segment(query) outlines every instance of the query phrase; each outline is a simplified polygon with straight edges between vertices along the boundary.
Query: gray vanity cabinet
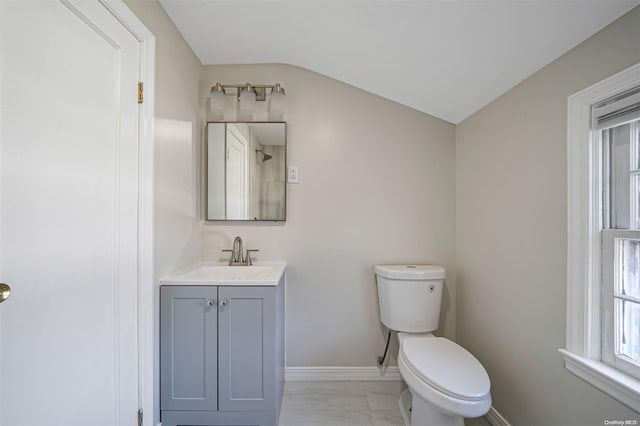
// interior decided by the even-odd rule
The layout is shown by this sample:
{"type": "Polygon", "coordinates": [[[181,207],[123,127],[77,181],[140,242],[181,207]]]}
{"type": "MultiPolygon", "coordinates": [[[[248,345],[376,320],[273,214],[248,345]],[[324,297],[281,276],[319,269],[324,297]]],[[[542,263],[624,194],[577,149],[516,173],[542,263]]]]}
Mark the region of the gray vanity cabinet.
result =
{"type": "Polygon", "coordinates": [[[162,286],[160,319],[161,411],[162,426],[191,425],[211,425],[276,426],[282,394],[284,363],[284,282],[276,286],[245,287],[187,286],[162,286]]]}
{"type": "Polygon", "coordinates": [[[217,394],[218,384],[217,354],[218,334],[218,287],[196,287],[162,286],[161,291],[160,323],[161,367],[161,410],[217,410],[218,398],[217,394]]]}

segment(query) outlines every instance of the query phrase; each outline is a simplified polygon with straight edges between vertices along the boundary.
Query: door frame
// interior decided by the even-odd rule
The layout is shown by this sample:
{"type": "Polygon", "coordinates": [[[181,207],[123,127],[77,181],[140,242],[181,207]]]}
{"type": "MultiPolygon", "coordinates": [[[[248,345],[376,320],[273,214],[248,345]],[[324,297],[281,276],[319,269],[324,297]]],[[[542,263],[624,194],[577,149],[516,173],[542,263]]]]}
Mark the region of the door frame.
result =
{"type": "Polygon", "coordinates": [[[139,81],[143,83],[143,102],[139,104],[138,114],[139,118],[138,139],[139,143],[138,172],[138,298],[138,381],[139,385],[138,400],[139,409],[147,414],[143,417],[143,426],[153,426],[156,415],[154,404],[156,383],[155,345],[156,339],[154,332],[154,273],[153,251],[154,237],[154,147],[155,81],[155,36],[126,5],[122,0],[98,0],[140,42],[140,72],[139,81]]]}

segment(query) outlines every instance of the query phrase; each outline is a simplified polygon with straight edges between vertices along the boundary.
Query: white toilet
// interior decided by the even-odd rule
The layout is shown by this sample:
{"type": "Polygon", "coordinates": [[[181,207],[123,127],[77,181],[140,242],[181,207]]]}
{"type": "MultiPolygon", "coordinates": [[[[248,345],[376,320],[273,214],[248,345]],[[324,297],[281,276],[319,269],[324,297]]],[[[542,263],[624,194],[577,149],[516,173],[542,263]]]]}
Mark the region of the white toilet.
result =
{"type": "Polygon", "coordinates": [[[398,331],[399,347],[398,364],[401,375],[409,388],[400,396],[400,409],[407,426],[464,426],[464,417],[478,417],[486,414],[491,406],[490,381],[486,371],[476,358],[463,348],[452,341],[432,334],[438,327],[445,274],[444,267],[428,265],[380,265],[375,267],[381,318],[383,324],[389,329],[398,331]]]}

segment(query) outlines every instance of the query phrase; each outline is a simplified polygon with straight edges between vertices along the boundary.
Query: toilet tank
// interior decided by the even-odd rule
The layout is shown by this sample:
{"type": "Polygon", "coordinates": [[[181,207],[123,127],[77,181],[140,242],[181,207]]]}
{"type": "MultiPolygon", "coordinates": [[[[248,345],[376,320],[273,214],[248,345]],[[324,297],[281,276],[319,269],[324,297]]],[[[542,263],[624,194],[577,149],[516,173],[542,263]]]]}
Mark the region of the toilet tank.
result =
{"type": "Polygon", "coordinates": [[[377,265],[375,270],[381,319],[383,324],[390,329],[402,332],[429,332],[434,331],[438,328],[445,273],[445,269],[439,266],[431,265],[377,265]]]}

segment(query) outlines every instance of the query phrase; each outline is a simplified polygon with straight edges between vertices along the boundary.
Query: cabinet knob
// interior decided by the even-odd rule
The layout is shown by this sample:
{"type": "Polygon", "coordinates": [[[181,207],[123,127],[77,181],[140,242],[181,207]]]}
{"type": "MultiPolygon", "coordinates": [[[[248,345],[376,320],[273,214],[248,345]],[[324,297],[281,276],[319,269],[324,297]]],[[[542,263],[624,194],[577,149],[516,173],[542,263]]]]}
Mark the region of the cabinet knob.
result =
{"type": "Polygon", "coordinates": [[[0,303],[4,302],[9,297],[11,293],[11,289],[9,285],[4,283],[0,283],[0,303]]]}
{"type": "Polygon", "coordinates": [[[212,306],[216,304],[216,301],[211,299],[208,299],[210,300],[206,300],[208,301],[206,302],[208,306],[212,306]]]}
{"type": "Polygon", "coordinates": [[[222,300],[219,302],[219,306],[222,307],[226,306],[228,302],[224,300],[222,300]]]}

